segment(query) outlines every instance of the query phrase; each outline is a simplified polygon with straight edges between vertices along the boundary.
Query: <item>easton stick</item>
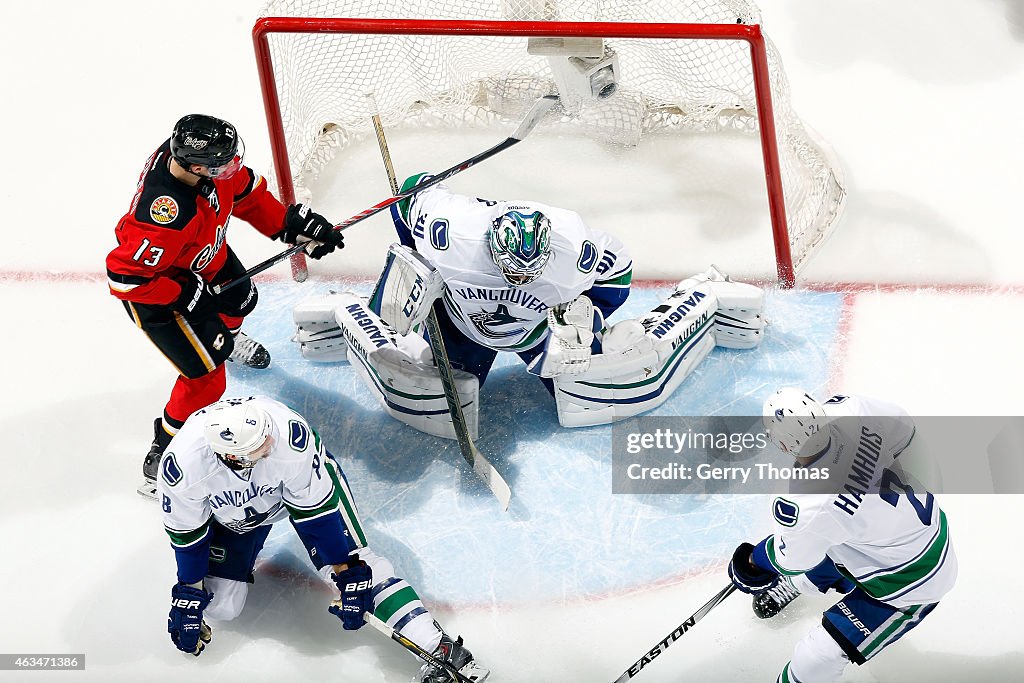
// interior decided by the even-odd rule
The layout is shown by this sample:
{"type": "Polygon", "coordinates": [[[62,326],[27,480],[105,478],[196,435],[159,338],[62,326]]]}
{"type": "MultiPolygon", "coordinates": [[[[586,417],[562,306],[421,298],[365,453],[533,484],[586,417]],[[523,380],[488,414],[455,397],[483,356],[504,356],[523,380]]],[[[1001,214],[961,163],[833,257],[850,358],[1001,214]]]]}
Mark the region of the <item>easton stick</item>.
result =
{"type": "MultiPolygon", "coordinates": [[[[434,176],[404,192],[384,200],[354,216],[334,226],[335,230],[344,230],[361,221],[419,192],[442,182],[467,169],[513,146],[524,139],[537,125],[544,115],[548,113],[558,101],[557,95],[548,95],[541,98],[533,105],[520,124],[510,136],[496,145],[434,176]]],[[[264,271],[306,248],[308,242],[301,242],[247,270],[237,278],[212,288],[214,293],[218,294],[237,285],[242,281],[264,271]]]]}
{"type": "MultiPolygon", "coordinates": [[[[493,466],[480,452],[472,441],[463,411],[461,401],[453,376],[450,362],[437,320],[438,301],[434,301],[426,320],[429,341],[440,376],[446,400],[461,453],[473,470],[486,484],[498,500],[503,510],[507,511],[510,505],[511,493],[510,487],[493,466]]],[[[372,94],[367,94],[367,99],[373,112],[372,121],[392,193],[396,196],[400,193],[396,175],[375,100],[372,94]]]]}
{"type": "Polygon", "coordinates": [[[660,641],[624,672],[620,677],[616,679],[614,683],[625,683],[631,680],[637,675],[658,656],[667,650],[669,646],[673,643],[736,590],[736,586],[731,583],[712,598],[712,599],[660,641]]]}

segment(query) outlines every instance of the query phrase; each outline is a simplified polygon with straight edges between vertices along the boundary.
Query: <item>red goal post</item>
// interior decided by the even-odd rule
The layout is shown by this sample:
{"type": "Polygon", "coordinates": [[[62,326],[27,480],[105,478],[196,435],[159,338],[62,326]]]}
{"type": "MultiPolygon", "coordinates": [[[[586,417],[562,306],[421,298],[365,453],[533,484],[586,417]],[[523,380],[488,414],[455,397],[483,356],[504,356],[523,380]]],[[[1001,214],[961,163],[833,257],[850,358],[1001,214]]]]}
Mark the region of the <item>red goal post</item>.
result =
{"type": "MultiPolygon", "coordinates": [[[[686,41],[741,41],[748,44],[753,96],[756,112],[755,128],[760,140],[779,283],[788,287],[794,284],[798,267],[824,238],[837,220],[845,197],[840,171],[834,162],[829,165],[829,184],[834,185],[837,197],[821,199],[822,204],[830,203],[826,225],[813,226],[812,244],[797,243],[800,260],[795,262],[792,236],[787,211],[783,164],[776,125],[770,45],[758,24],[653,23],[584,21],[579,22],[307,17],[286,17],[266,16],[257,21],[252,32],[271,143],[277,184],[283,201],[290,203],[296,200],[295,178],[302,172],[293,168],[295,153],[289,147],[288,117],[282,107],[282,89],[287,97],[294,97],[297,86],[283,81],[289,77],[276,60],[271,37],[302,33],[309,37],[324,36],[406,36],[630,39],[686,41]]],[[[292,261],[292,276],[301,282],[307,275],[301,254],[292,261]]],[[[783,79],[782,95],[788,97],[783,79]]],[[[824,210],[819,208],[813,211],[820,216],[824,210]]],[[[318,122],[324,132],[329,127],[318,122]]],[[[801,234],[810,231],[802,226],[801,234]]]]}

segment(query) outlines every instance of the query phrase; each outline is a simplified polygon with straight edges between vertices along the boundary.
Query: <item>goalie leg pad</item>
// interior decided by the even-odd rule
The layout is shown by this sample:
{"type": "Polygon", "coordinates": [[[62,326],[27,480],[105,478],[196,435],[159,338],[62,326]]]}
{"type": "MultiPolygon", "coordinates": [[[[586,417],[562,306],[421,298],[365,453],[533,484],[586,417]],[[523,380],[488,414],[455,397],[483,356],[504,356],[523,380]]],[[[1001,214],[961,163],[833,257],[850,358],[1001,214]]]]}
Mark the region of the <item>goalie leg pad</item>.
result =
{"type": "Polygon", "coordinates": [[[332,293],[328,295],[311,297],[297,303],[293,309],[293,319],[297,329],[291,340],[300,345],[300,354],[308,360],[323,362],[334,362],[347,360],[347,348],[341,327],[335,318],[334,311],[342,303],[341,295],[332,293]]]}
{"type": "Polygon", "coordinates": [[[589,370],[579,375],[555,377],[556,401],[560,424],[568,427],[606,424],[649,411],[663,404],[716,345],[713,330],[716,299],[707,282],[698,282],[690,289],[676,292],[641,320],[627,320],[612,326],[604,336],[603,353],[592,355],[589,370]]]}
{"type": "Polygon", "coordinates": [[[766,322],[763,317],[764,295],[760,288],[749,284],[729,281],[717,282],[707,282],[715,294],[718,304],[715,315],[714,332],[717,345],[725,348],[740,349],[748,349],[755,348],[761,343],[766,322]]]}
{"type": "MultiPolygon", "coordinates": [[[[432,363],[427,342],[416,334],[398,335],[373,312],[365,301],[348,293],[344,302],[335,311],[336,318],[343,330],[348,344],[348,359],[389,415],[423,432],[444,438],[456,439],[440,375],[432,363]]],[[[479,382],[474,375],[453,369],[453,375],[470,434],[475,439],[478,435],[479,382]]]]}
{"type": "Polygon", "coordinates": [[[395,243],[389,247],[385,266],[370,297],[369,306],[372,311],[400,334],[405,335],[426,318],[434,301],[442,295],[444,285],[440,273],[419,253],[408,247],[395,243]]]}

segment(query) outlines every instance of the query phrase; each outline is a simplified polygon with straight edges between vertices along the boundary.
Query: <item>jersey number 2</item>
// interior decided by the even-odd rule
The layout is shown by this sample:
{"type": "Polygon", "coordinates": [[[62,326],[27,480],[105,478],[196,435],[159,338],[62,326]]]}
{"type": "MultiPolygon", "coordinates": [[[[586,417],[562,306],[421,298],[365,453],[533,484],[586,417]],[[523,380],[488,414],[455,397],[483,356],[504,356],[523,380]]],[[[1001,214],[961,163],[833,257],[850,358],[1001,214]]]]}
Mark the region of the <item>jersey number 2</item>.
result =
{"type": "Polygon", "coordinates": [[[910,485],[904,483],[895,472],[889,469],[884,469],[879,494],[882,500],[894,507],[898,504],[901,496],[905,495],[917,514],[922,524],[926,526],[930,524],[932,516],[934,503],[934,496],[929,492],[927,492],[923,503],[910,485]]]}

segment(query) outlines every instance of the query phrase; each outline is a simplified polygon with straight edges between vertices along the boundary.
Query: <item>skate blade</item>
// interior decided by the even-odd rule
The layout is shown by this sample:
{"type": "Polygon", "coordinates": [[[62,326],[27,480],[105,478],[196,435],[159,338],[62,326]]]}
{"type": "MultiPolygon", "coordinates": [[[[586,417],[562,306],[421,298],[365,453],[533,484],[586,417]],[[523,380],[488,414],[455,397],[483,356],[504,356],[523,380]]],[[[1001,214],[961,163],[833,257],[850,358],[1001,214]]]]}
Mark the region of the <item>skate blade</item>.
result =
{"type": "Polygon", "coordinates": [[[144,497],[155,501],[157,497],[156,491],[157,487],[155,481],[151,481],[147,479],[137,488],[137,492],[144,497]]]}

